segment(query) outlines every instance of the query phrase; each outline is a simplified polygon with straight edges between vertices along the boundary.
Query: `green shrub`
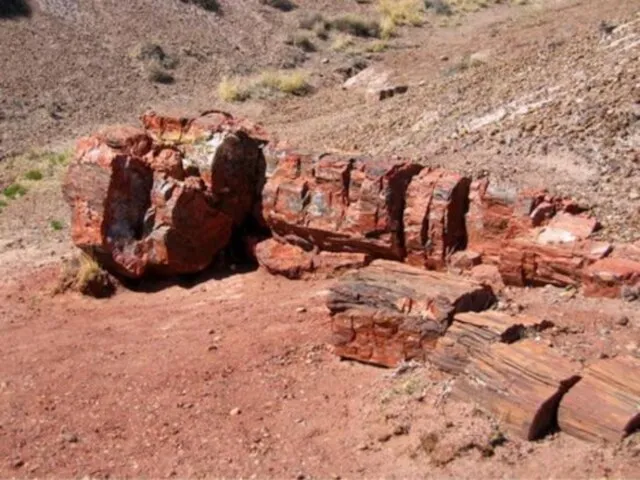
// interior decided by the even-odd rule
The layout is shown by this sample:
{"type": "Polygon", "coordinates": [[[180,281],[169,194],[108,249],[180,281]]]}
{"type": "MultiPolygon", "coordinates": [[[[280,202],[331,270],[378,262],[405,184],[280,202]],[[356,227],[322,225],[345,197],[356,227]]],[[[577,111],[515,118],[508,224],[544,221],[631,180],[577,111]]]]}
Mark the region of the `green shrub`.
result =
{"type": "Polygon", "coordinates": [[[163,84],[171,84],[175,82],[175,78],[168,72],[160,66],[154,63],[147,66],[147,71],[148,79],[153,82],[163,84]]]}
{"type": "Polygon", "coordinates": [[[3,193],[7,198],[14,199],[23,196],[27,193],[27,189],[19,183],[15,183],[3,189],[3,193]]]}
{"type": "Polygon", "coordinates": [[[36,181],[41,180],[43,177],[42,171],[35,169],[29,171],[25,174],[25,178],[29,180],[36,181]]]}
{"type": "Polygon", "coordinates": [[[377,21],[373,21],[351,14],[350,14],[332,19],[330,23],[331,28],[343,33],[346,33],[354,36],[365,37],[379,37],[381,29],[379,24],[377,21]]]}
{"type": "Polygon", "coordinates": [[[218,0],[181,0],[183,3],[192,4],[197,6],[205,10],[213,12],[220,12],[220,6],[218,0]]]}
{"type": "Polygon", "coordinates": [[[445,0],[425,0],[424,3],[426,10],[432,10],[438,15],[448,15],[446,16],[452,15],[453,11],[450,4],[445,0]]]}
{"type": "Polygon", "coordinates": [[[285,12],[291,11],[297,8],[296,4],[289,0],[261,0],[261,3],[285,12]]]}
{"type": "Polygon", "coordinates": [[[50,224],[51,228],[55,231],[59,231],[63,229],[64,228],[63,223],[58,220],[51,220],[50,224]]]}

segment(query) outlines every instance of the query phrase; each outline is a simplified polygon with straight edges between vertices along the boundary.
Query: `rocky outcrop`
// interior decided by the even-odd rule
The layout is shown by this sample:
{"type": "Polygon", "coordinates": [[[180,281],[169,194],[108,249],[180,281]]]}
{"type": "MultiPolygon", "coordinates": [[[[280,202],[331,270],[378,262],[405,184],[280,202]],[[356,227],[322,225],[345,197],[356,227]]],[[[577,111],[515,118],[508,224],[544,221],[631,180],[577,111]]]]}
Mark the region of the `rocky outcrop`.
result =
{"type": "Polygon", "coordinates": [[[63,187],[64,195],[72,210],[72,238],[76,245],[96,258],[111,271],[127,277],[138,278],[148,273],[171,275],[197,272],[207,267],[213,259],[228,243],[234,230],[250,217],[255,204],[259,202],[259,187],[264,174],[264,160],[260,146],[265,142],[263,132],[222,113],[210,112],[196,118],[163,117],[152,113],[142,117],[145,130],[129,127],[113,127],[78,142],[75,156],[68,170],[63,187]]]}

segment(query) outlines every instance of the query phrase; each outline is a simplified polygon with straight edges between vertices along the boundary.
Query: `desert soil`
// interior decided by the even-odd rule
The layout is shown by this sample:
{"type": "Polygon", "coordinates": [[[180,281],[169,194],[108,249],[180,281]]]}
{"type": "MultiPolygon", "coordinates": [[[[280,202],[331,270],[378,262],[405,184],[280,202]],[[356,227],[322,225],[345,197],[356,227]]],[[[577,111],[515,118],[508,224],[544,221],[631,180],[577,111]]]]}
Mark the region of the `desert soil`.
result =
{"type": "MultiPolygon", "coordinates": [[[[28,191],[0,208],[0,478],[48,477],[459,478],[640,478],[640,438],[637,433],[618,445],[588,444],[558,432],[536,443],[502,438],[499,423],[469,402],[460,403],[449,397],[453,380],[421,364],[394,371],[338,360],[327,347],[328,318],[323,299],[331,281],[291,281],[251,269],[208,273],[186,281],[147,283],[103,301],[72,294],[52,295],[62,258],[70,256],[69,213],[59,190],[64,167],[52,152],[67,152],[75,138],[107,123],[132,122],[145,108],[226,109],[261,121],[282,140],[304,147],[405,155],[476,175],[485,173],[519,185],[545,186],[557,193],[576,197],[602,219],[604,239],[640,239],[640,6],[637,1],[551,0],[524,6],[501,5],[450,20],[430,15],[425,26],[403,28],[384,53],[335,52],[319,40],[320,51],[304,54],[283,42],[300,15],[314,9],[333,14],[349,12],[375,16],[371,3],[300,1],[296,12],[282,13],[254,1],[222,2],[222,15],[208,14],[177,1],[40,0],[31,17],[0,21],[0,190],[19,181],[28,191]],[[292,66],[309,69],[316,90],[307,97],[280,97],[227,105],[217,99],[216,87],[222,76],[292,66]],[[408,93],[380,102],[366,102],[360,93],[342,90],[340,69],[357,58],[391,73],[396,82],[409,85],[408,93]],[[141,43],[152,40],[180,59],[172,86],[150,83],[131,52],[141,43]],[[43,180],[26,180],[25,173],[35,167],[44,174],[43,180]]],[[[504,291],[499,308],[538,315],[556,323],[541,336],[565,355],[584,363],[622,353],[640,356],[640,310],[637,303],[587,299],[571,291],[547,288],[504,291]]]]}

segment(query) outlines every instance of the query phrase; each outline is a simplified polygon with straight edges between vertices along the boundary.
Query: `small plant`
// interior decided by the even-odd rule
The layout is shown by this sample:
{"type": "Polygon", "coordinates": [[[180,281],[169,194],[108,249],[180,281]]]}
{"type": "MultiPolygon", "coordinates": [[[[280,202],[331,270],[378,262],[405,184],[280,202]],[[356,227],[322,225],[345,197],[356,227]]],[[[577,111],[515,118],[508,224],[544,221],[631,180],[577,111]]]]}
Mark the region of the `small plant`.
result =
{"type": "Polygon", "coordinates": [[[323,30],[327,30],[329,28],[329,24],[321,14],[317,13],[307,13],[300,17],[298,25],[301,29],[310,30],[315,30],[319,26],[321,26],[323,30]]]}
{"type": "Polygon", "coordinates": [[[36,181],[42,180],[43,176],[42,172],[40,170],[36,169],[32,169],[25,174],[25,177],[27,180],[36,181]]]}
{"type": "Polygon", "coordinates": [[[380,53],[384,51],[388,48],[388,43],[384,40],[379,40],[370,44],[366,47],[366,51],[373,53],[380,53]]]}
{"type": "Polygon", "coordinates": [[[275,92],[296,95],[304,95],[310,91],[310,86],[308,82],[308,76],[305,72],[299,71],[267,71],[256,77],[248,79],[236,78],[224,78],[218,87],[218,95],[223,100],[231,102],[240,102],[253,97],[267,96],[275,92]]]}
{"type": "Polygon", "coordinates": [[[75,255],[69,260],[64,261],[56,289],[54,293],[62,293],[70,290],[79,292],[83,294],[97,298],[103,298],[111,296],[115,293],[116,287],[112,277],[105,271],[100,266],[94,258],[86,253],[82,252],[78,255],[75,255]]]}
{"type": "Polygon", "coordinates": [[[223,100],[227,102],[239,102],[247,100],[250,96],[250,92],[246,85],[240,79],[235,79],[223,78],[223,79],[218,86],[218,96],[223,100]]]}
{"type": "Polygon", "coordinates": [[[160,66],[152,62],[147,68],[148,79],[152,82],[163,84],[171,84],[175,82],[175,78],[168,72],[160,66]]]}
{"type": "Polygon", "coordinates": [[[354,42],[352,38],[346,35],[342,35],[335,38],[331,45],[331,50],[336,51],[344,51],[353,46],[354,46],[354,42]]]}
{"type": "Polygon", "coordinates": [[[1,199],[0,200],[0,213],[4,207],[8,206],[7,202],[1,199]]]}
{"type": "Polygon", "coordinates": [[[378,0],[377,8],[383,20],[395,26],[406,25],[411,25],[418,26],[422,24],[424,20],[423,16],[424,10],[421,0],[378,0]]]}
{"type": "Polygon", "coordinates": [[[297,8],[296,4],[289,0],[261,0],[261,3],[285,12],[291,11],[297,8]]]}
{"type": "Polygon", "coordinates": [[[330,27],[340,32],[355,36],[364,37],[380,37],[380,24],[376,21],[372,21],[350,14],[335,18],[330,23],[330,27]]]}
{"type": "Polygon", "coordinates": [[[292,36],[288,37],[285,43],[295,46],[306,52],[313,52],[317,50],[315,45],[308,36],[302,33],[299,33],[292,36]]]}
{"type": "Polygon", "coordinates": [[[63,229],[64,227],[61,221],[57,220],[51,220],[50,224],[51,228],[55,231],[59,231],[63,229]]]}
{"type": "Polygon", "coordinates": [[[449,16],[453,14],[452,6],[445,0],[424,0],[425,9],[429,10],[433,10],[437,15],[444,15],[449,16]]]}
{"type": "Polygon", "coordinates": [[[161,46],[155,43],[149,42],[145,42],[135,46],[131,53],[132,57],[142,62],[150,64],[154,64],[164,69],[168,69],[170,70],[176,68],[178,64],[178,60],[165,52],[161,46]]]}
{"type": "Polygon", "coordinates": [[[264,72],[259,78],[258,85],[284,93],[296,95],[302,95],[308,92],[309,89],[308,76],[305,72],[298,71],[286,72],[264,72]]]}
{"type": "Polygon", "coordinates": [[[15,183],[3,189],[3,193],[7,198],[14,199],[23,196],[27,193],[27,189],[19,183],[15,183]]]}
{"type": "Polygon", "coordinates": [[[220,8],[219,2],[216,0],[181,0],[182,3],[191,4],[195,5],[207,11],[215,12],[219,12],[220,8]]]}

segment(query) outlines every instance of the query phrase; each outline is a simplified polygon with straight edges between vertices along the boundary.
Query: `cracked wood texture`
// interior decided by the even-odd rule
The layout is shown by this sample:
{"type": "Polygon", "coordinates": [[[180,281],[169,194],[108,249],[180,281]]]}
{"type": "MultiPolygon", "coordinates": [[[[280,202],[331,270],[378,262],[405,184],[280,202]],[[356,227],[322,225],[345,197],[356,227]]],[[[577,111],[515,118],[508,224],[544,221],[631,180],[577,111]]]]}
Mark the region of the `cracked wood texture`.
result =
{"type": "Polygon", "coordinates": [[[389,367],[396,366],[402,361],[414,358],[424,358],[426,352],[434,348],[437,338],[444,334],[455,313],[469,311],[480,311],[489,307],[496,300],[490,288],[469,280],[441,273],[428,271],[396,262],[377,260],[367,267],[344,277],[331,288],[327,304],[332,317],[333,342],[336,353],[340,356],[389,367]]]}
{"type": "Polygon", "coordinates": [[[472,312],[456,314],[452,323],[445,335],[438,340],[435,350],[429,356],[429,360],[441,370],[456,374],[462,373],[472,357],[495,342],[512,343],[523,338],[530,332],[536,332],[552,326],[551,322],[529,316],[521,315],[515,316],[495,311],[485,311],[477,313],[472,312]]]}
{"type": "Polygon", "coordinates": [[[562,400],[558,414],[558,422],[561,429],[571,435],[589,441],[608,441],[615,442],[640,428],[640,360],[626,356],[598,361],[586,369],[582,379],[562,400]]]}
{"type": "Polygon", "coordinates": [[[455,397],[467,401],[471,399],[497,417],[509,433],[528,440],[539,439],[557,427],[557,408],[562,397],[579,379],[579,367],[561,356],[545,345],[530,339],[524,339],[513,344],[495,343],[488,348],[476,351],[466,370],[467,375],[457,385],[453,392],[455,397]]]}

